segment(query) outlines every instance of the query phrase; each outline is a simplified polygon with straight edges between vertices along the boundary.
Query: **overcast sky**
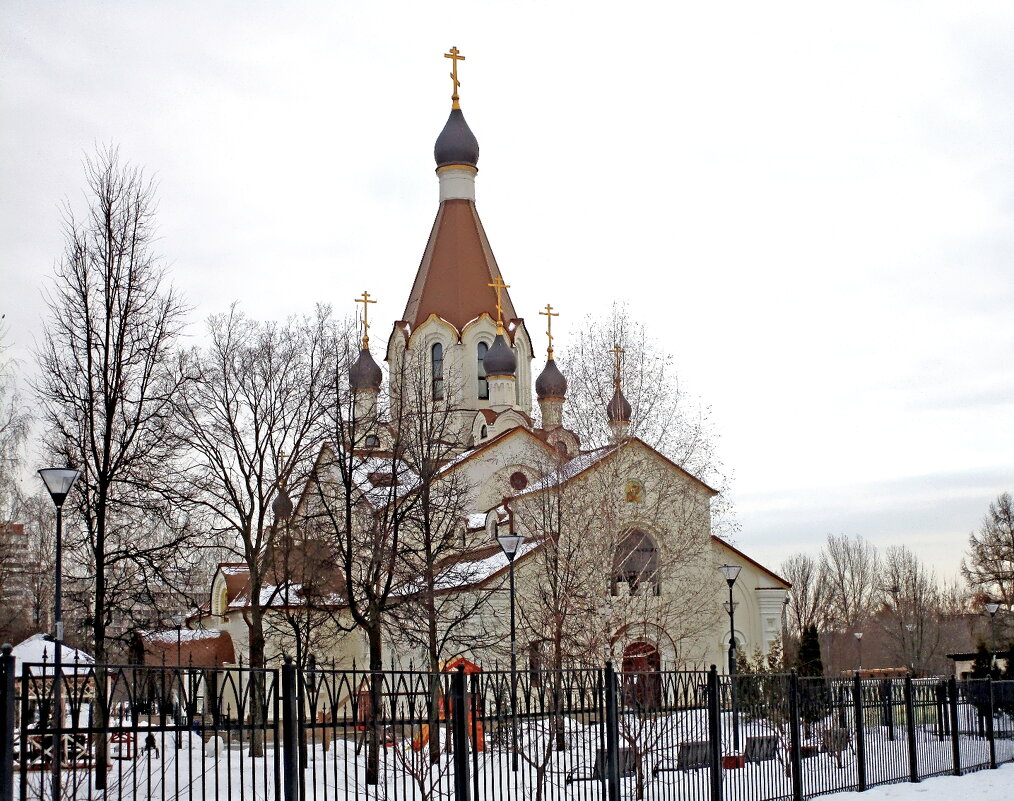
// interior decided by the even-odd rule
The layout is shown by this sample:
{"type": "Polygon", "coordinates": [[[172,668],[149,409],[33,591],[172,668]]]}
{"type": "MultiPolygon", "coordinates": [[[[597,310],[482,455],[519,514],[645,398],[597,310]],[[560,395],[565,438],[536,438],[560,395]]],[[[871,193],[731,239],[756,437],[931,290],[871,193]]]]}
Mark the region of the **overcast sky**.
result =
{"type": "Polygon", "coordinates": [[[580,335],[580,319],[620,298],[677,359],[683,384],[711,409],[741,528],[737,544],[774,568],[795,549],[815,550],[826,533],[860,534],[880,546],[906,542],[949,578],[991,498],[1014,487],[1014,289],[1010,264],[1014,249],[1014,6],[1007,2],[699,3],[184,2],[56,3],[4,1],[0,47],[0,303],[16,352],[23,356],[42,328],[40,290],[61,250],[60,202],[82,207],[83,156],[108,141],[159,179],[161,249],[198,322],[237,299],[250,315],[277,319],[327,301],[344,313],[365,288],[380,299],[371,313],[383,333],[401,314],[438,204],[431,149],[449,108],[448,47],[461,48],[462,108],[481,145],[477,204],[513,299],[542,353],[540,306],[554,303],[561,340],[580,335]]]}

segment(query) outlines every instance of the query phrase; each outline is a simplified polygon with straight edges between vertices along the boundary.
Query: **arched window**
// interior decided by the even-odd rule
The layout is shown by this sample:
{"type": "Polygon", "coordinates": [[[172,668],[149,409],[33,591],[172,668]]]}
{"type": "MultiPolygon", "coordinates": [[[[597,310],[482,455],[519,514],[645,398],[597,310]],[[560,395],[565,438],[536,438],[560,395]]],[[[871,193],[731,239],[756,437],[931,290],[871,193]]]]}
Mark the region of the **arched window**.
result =
{"type": "Polygon", "coordinates": [[[444,396],[443,350],[442,344],[437,343],[432,346],[431,353],[432,393],[433,400],[442,400],[444,396]]]}
{"type": "Polygon", "coordinates": [[[488,428],[485,424],[481,428],[480,435],[480,439],[485,439],[488,435],[488,428]]]}
{"type": "Polygon", "coordinates": [[[484,400],[489,400],[489,387],[486,373],[484,365],[484,358],[488,351],[488,346],[484,341],[477,344],[477,356],[478,398],[484,400]]]}
{"type": "Polygon", "coordinates": [[[632,530],[620,538],[614,557],[614,569],[611,590],[611,595],[659,594],[658,582],[659,557],[656,545],[650,535],[640,530],[632,530]]]}

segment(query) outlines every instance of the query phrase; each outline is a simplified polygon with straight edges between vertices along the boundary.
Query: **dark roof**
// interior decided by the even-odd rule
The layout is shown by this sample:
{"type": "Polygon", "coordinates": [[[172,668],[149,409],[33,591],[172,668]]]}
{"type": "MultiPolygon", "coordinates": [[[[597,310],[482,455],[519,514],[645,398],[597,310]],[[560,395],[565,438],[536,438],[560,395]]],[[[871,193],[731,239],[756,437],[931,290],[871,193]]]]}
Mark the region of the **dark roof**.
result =
{"type": "Polygon", "coordinates": [[[513,376],[516,370],[516,358],[512,349],[507,344],[504,335],[497,333],[493,343],[483,358],[483,366],[488,376],[502,376],[506,375],[513,376]]]}
{"type": "Polygon", "coordinates": [[[631,406],[623,394],[618,385],[612,398],[607,406],[607,413],[609,421],[614,422],[629,422],[632,411],[631,406]]]}
{"type": "Polygon", "coordinates": [[[379,390],[382,380],[382,370],[373,358],[369,350],[364,346],[361,350],[358,358],[349,370],[349,380],[351,388],[355,390],[370,389],[379,390]]]}
{"type": "Polygon", "coordinates": [[[553,398],[564,398],[567,390],[567,381],[557,366],[554,359],[549,359],[545,367],[536,380],[535,386],[538,399],[553,398]]]}
{"type": "Polygon", "coordinates": [[[470,129],[460,109],[452,109],[450,115],[435,144],[434,155],[437,167],[456,165],[462,165],[476,167],[479,156],[479,146],[476,138],[470,129]]]}

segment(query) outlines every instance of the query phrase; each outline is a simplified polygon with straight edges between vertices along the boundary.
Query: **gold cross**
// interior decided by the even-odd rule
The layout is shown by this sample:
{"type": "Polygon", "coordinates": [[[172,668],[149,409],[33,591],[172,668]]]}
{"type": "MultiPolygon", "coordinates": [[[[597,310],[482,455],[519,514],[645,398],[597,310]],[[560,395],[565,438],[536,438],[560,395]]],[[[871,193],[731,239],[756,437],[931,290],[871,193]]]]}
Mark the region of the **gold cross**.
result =
{"type": "Polygon", "coordinates": [[[621,358],[625,351],[621,348],[619,344],[615,342],[613,350],[608,351],[614,354],[615,361],[614,366],[614,383],[618,389],[620,385],[621,367],[622,363],[621,358]]]}
{"type": "Polygon", "coordinates": [[[551,326],[552,317],[559,316],[559,312],[553,312],[551,304],[547,304],[544,311],[540,311],[539,314],[547,317],[547,327],[548,349],[547,354],[549,360],[553,360],[553,352],[551,326]]]}
{"type": "Polygon", "coordinates": [[[443,57],[452,59],[452,72],[449,74],[453,82],[452,109],[460,109],[459,103],[458,88],[460,85],[457,75],[457,62],[465,60],[465,56],[461,55],[456,47],[452,47],[449,53],[445,53],[443,57]]]}
{"type": "Polygon", "coordinates": [[[502,316],[503,309],[501,303],[501,290],[506,290],[510,286],[505,284],[500,276],[497,276],[493,283],[489,283],[488,286],[495,288],[497,297],[496,305],[498,333],[503,333],[502,316]]]}
{"type": "Polygon", "coordinates": [[[368,305],[378,302],[375,300],[370,300],[370,295],[368,291],[364,291],[361,298],[356,298],[354,302],[363,304],[362,320],[363,328],[363,332],[362,345],[364,349],[368,348],[369,343],[368,336],[368,330],[369,326],[368,319],[368,305]]]}

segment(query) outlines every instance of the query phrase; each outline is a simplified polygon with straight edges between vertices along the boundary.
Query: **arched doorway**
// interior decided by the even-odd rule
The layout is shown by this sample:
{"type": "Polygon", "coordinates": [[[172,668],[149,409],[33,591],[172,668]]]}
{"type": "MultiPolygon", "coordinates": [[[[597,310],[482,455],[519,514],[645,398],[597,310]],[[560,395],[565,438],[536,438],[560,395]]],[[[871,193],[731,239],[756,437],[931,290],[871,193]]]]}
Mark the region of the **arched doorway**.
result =
{"type": "Polygon", "coordinates": [[[658,709],[661,704],[661,678],[660,674],[661,658],[657,649],[653,644],[643,641],[638,641],[628,645],[624,650],[621,664],[623,693],[625,704],[636,709],[658,709]]]}

